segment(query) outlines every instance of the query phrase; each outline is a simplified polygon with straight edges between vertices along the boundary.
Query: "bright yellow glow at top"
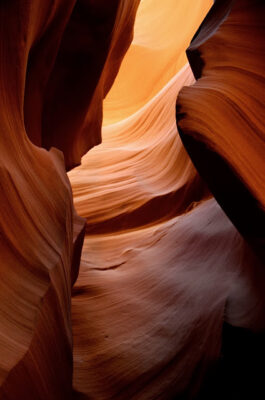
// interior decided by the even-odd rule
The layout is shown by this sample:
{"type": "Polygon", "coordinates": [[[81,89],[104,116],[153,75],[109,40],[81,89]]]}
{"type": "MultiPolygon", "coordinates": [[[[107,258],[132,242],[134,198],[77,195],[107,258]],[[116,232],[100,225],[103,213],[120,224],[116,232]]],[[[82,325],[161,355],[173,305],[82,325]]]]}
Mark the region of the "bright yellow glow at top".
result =
{"type": "Polygon", "coordinates": [[[137,13],[134,32],[134,39],[124,59],[118,75],[112,88],[104,102],[104,125],[112,124],[129,116],[139,109],[156,94],[160,91],[165,84],[182,68],[187,61],[185,51],[189,44],[193,36],[212,4],[213,0],[163,0],[163,6],[161,6],[161,0],[142,0],[137,13]]]}

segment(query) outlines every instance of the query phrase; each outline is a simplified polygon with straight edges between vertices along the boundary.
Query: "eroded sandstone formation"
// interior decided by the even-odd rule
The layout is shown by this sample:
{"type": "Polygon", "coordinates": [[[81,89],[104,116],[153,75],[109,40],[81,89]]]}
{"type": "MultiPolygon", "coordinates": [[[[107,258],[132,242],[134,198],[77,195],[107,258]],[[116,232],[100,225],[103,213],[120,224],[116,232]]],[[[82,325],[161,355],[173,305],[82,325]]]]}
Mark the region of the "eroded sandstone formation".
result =
{"type": "MultiPolygon", "coordinates": [[[[74,195],[74,201],[79,214],[86,218],[86,233],[82,256],[80,274],[73,292],[74,372],[74,386],[89,399],[171,399],[182,396],[195,398],[208,370],[220,356],[223,322],[257,331],[263,331],[265,327],[264,310],[264,272],[262,264],[220,208],[214,199],[205,200],[211,194],[191,164],[181,144],[175,125],[175,100],[181,86],[180,102],[185,92],[192,94],[198,84],[193,87],[194,79],[187,65],[180,69],[179,59],[173,56],[176,49],[164,46],[162,37],[157,47],[157,36],[148,35],[144,29],[144,15],[152,15],[152,11],[140,6],[139,13],[143,25],[136,19],[135,40],[126,56],[116,81],[106,100],[102,144],[89,152],[82,160],[82,165],[69,173],[74,195]],[[162,64],[168,75],[157,78],[161,72],[151,71],[142,82],[137,68],[144,51],[156,66],[162,64]],[[129,87],[138,89],[133,95],[138,101],[132,102],[129,87]]],[[[201,104],[203,121],[207,126],[209,120],[216,124],[214,111],[209,115],[206,104],[201,104]]],[[[214,177],[215,165],[206,157],[210,174],[214,177]]],[[[218,27],[215,22],[206,32],[210,38],[218,27]]],[[[198,123],[195,106],[193,119],[198,123]]],[[[192,34],[188,27],[183,35],[192,34]]],[[[215,102],[208,102],[215,111],[215,102]]],[[[215,88],[213,80],[208,90],[215,88]]],[[[227,8],[221,17],[227,17],[227,8]]],[[[163,38],[168,45],[167,35],[163,38]]]]}
{"type": "Polygon", "coordinates": [[[212,4],[212,0],[191,0],[187,2],[186,0],[163,0],[163,7],[158,1],[150,0],[143,0],[138,10],[135,25],[133,41],[127,53],[115,82],[104,103],[104,125],[109,125],[126,118],[133,114],[140,109],[158,93],[181,69],[187,62],[187,58],[185,52],[190,43],[191,37],[198,27],[212,4]]]}
{"type": "Polygon", "coordinates": [[[212,4],[212,0],[162,0],[142,0],[133,26],[140,0],[40,0],[28,1],[17,0],[0,2],[0,205],[0,400],[92,399],[97,400],[195,399],[211,368],[221,356],[223,322],[254,332],[265,332],[264,265],[264,123],[262,109],[264,82],[264,60],[262,37],[264,33],[264,4],[259,0],[216,1],[191,43],[186,56],[185,49],[212,4]],[[108,92],[105,102],[101,145],[90,149],[101,142],[102,102],[108,92]],[[120,68],[121,62],[133,37],[134,27],[134,38],[120,68]],[[177,129],[175,107],[179,91],[177,106],[177,129]]]}
{"type": "Polygon", "coordinates": [[[188,85],[194,82],[194,78],[187,64],[177,73],[159,93],[139,110],[128,118],[104,127],[102,133],[104,142],[90,151],[83,157],[81,165],[70,172],[69,176],[73,190],[75,206],[80,216],[87,218],[86,230],[87,234],[106,233],[121,230],[126,230],[144,225],[156,224],[160,221],[166,220],[183,212],[194,202],[198,201],[208,193],[206,186],[199,177],[183,147],[177,132],[175,121],[175,104],[176,94],[183,85],[188,85]]]}
{"type": "Polygon", "coordinates": [[[193,88],[184,88],[178,97],[177,120],[182,140],[197,169],[207,182],[212,192],[227,214],[241,233],[259,253],[261,258],[265,261],[265,182],[264,178],[265,172],[264,98],[265,64],[264,47],[265,25],[264,19],[265,7],[263,0],[244,0],[242,1],[216,1],[210,12],[199,29],[187,51],[189,61],[197,81],[193,88]]]}
{"type": "MultiPolygon", "coordinates": [[[[140,0],[127,1],[123,0],[105,1],[71,0],[69,1],[46,2],[40,5],[36,0],[30,7],[31,13],[29,23],[32,30],[33,25],[39,23],[39,30],[35,34],[34,40],[29,50],[28,65],[25,93],[25,121],[29,137],[36,144],[49,149],[52,145],[63,151],[67,169],[79,164],[83,154],[101,141],[102,101],[110,88],[117,73],[122,59],[132,39],[133,26],[136,11],[140,0]]],[[[28,11],[21,2],[22,13],[28,18],[28,11]]],[[[19,1],[14,7],[18,8],[19,1]]]]}
{"type": "Polygon", "coordinates": [[[73,1],[5,1],[0,3],[0,155],[0,200],[1,208],[0,233],[0,398],[4,400],[72,399],[72,355],[71,296],[72,285],[77,278],[84,232],[84,220],[74,212],[71,187],[65,169],[64,157],[68,167],[79,162],[81,155],[100,139],[100,117],[103,97],[108,91],[131,39],[134,17],[138,1],[115,1],[110,8],[109,2],[73,1]],[[109,72],[104,72],[106,65],[110,65],[109,72]],[[93,128],[92,132],[87,128],[90,123],[93,128]],[[48,147],[49,151],[35,145],[48,147]]]}

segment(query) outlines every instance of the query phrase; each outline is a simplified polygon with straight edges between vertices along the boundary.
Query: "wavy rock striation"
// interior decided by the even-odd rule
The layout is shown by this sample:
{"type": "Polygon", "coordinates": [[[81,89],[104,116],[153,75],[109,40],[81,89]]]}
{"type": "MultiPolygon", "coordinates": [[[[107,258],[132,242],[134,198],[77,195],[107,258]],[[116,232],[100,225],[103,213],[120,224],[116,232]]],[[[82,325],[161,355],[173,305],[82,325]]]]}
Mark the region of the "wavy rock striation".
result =
{"type": "Polygon", "coordinates": [[[72,373],[73,367],[71,313],[71,291],[78,274],[84,231],[84,220],[76,214],[73,207],[71,187],[66,173],[63,154],[55,146],[63,150],[67,167],[77,163],[84,152],[99,140],[100,112],[102,100],[112,83],[124,53],[131,39],[134,15],[139,1],[112,1],[112,8],[107,1],[94,2],[80,1],[18,1],[0,3],[0,94],[0,200],[1,206],[0,235],[0,398],[4,400],[26,399],[31,400],[64,400],[72,398],[72,373]],[[93,134],[87,132],[89,123],[95,128],[93,134]],[[35,144],[51,149],[46,150],[35,144]]]}
{"type": "MultiPolygon", "coordinates": [[[[192,165],[181,143],[175,125],[175,100],[181,87],[179,115],[182,140],[193,158],[187,139],[193,132],[188,125],[201,127],[212,138],[224,131],[234,110],[227,109],[227,116],[219,113],[219,98],[208,96],[224,88],[225,96],[220,94],[220,102],[226,103],[229,83],[234,81],[238,68],[231,67],[231,82],[229,78],[229,58],[234,41],[246,28],[242,20],[234,32],[232,28],[237,20],[229,20],[230,2],[217,2],[199,31],[208,38],[199,50],[190,49],[188,56],[196,78],[200,71],[211,70],[208,76],[195,82],[188,65],[183,66],[182,41],[178,53],[165,32],[158,38],[144,30],[144,22],[148,15],[153,24],[159,19],[159,10],[149,8],[152,2],[145,1],[141,4],[136,20],[134,41],[125,58],[116,81],[104,104],[103,143],[83,157],[81,165],[69,173],[74,195],[74,202],[79,214],[86,218],[86,233],[82,255],[80,273],[73,291],[72,308],[74,343],[74,386],[85,398],[102,400],[195,398],[207,373],[220,357],[223,322],[255,331],[265,331],[264,271],[263,264],[224,213],[210,194],[206,186],[192,165]],[[145,53],[147,65],[138,64],[145,53]],[[217,46],[209,44],[219,35],[217,46]],[[204,89],[206,102],[199,96],[204,89]],[[148,71],[142,80],[141,71],[148,71]],[[222,47],[225,39],[230,46],[222,47]],[[223,34],[222,27],[228,25],[223,34]]],[[[208,163],[208,175],[204,176],[229,217],[229,213],[217,194],[220,179],[220,193],[226,190],[220,177],[218,167],[206,153],[197,154],[199,164],[195,167],[208,163]]],[[[221,136],[225,146],[219,147],[229,154],[232,161],[236,158],[229,141],[236,145],[240,137],[231,129],[231,136],[221,136]]],[[[253,162],[261,165],[260,154],[254,137],[250,142],[250,159],[257,157],[253,162]]],[[[206,12],[205,3],[193,13],[189,10],[194,22],[206,12]]],[[[256,177],[249,176],[249,180],[259,192],[260,171],[256,177]]],[[[171,24],[170,35],[176,39],[179,26],[171,24]]],[[[175,14],[168,0],[162,12],[175,14]]],[[[253,89],[253,104],[260,104],[255,92],[260,93],[255,85],[253,89]]],[[[192,28],[187,26],[183,31],[183,39],[192,34],[192,28]]],[[[246,41],[244,59],[237,62],[247,62],[247,50],[253,48],[246,41]]],[[[258,117],[250,115],[250,110],[244,108],[244,114],[258,123],[258,117]]],[[[249,96],[249,91],[241,87],[236,88],[249,96]]],[[[233,208],[231,193],[228,207],[233,208]]],[[[241,58],[236,53],[236,61],[241,58]]]]}
{"type": "Polygon", "coordinates": [[[265,157],[264,115],[263,108],[264,98],[265,70],[264,42],[265,28],[264,18],[265,8],[264,1],[216,1],[213,7],[199,29],[187,51],[189,61],[197,81],[191,88],[185,88],[179,93],[177,109],[177,120],[182,140],[197,169],[207,182],[212,192],[233,223],[264,260],[265,236],[265,183],[264,179],[265,169],[265,157]]]}
{"type": "Polygon", "coordinates": [[[126,230],[144,225],[154,224],[173,217],[185,211],[192,203],[200,200],[207,192],[207,188],[196,172],[182,144],[177,132],[174,115],[176,94],[183,85],[188,85],[194,82],[194,78],[189,67],[185,65],[168,83],[159,93],[137,112],[126,119],[103,128],[103,142],[100,146],[96,147],[83,157],[81,165],[70,172],[69,176],[73,190],[75,206],[78,214],[87,219],[86,232],[90,234],[112,232],[116,230],[126,230]]]}
{"type": "MultiPolygon", "coordinates": [[[[207,371],[220,356],[222,326],[224,317],[244,323],[251,317],[251,323],[259,323],[264,307],[257,296],[257,287],[259,283],[257,276],[249,277],[246,272],[253,263],[253,257],[240,236],[215,201],[211,199],[202,203],[188,213],[152,226],[121,233],[115,232],[106,234],[86,235],[82,256],[80,273],[73,292],[74,375],[74,386],[90,399],[154,399],[172,399],[183,395],[187,398],[195,398],[207,371]],[[229,311],[225,306],[230,301],[229,311]]],[[[263,283],[258,290],[263,294],[263,283]]]]}
{"type": "Polygon", "coordinates": [[[264,125],[262,105],[264,82],[264,56],[261,39],[264,33],[264,4],[259,0],[216,1],[194,38],[187,53],[191,68],[187,65],[184,50],[212,3],[204,0],[163,1],[145,0],[141,2],[136,22],[134,40],[120,70],[120,63],[132,39],[134,20],[140,0],[85,0],[27,1],[1,1],[0,9],[0,287],[0,400],[54,400],[83,399],[106,400],[195,398],[208,371],[220,356],[223,322],[256,331],[265,331],[264,262],[264,125]],[[120,71],[104,106],[103,143],[84,156],[81,165],[69,172],[70,183],[65,170],[80,164],[81,157],[101,140],[102,102],[120,71]],[[177,111],[181,140],[175,122],[175,102],[180,89],[177,111]],[[212,198],[205,180],[216,198],[212,198]]]}

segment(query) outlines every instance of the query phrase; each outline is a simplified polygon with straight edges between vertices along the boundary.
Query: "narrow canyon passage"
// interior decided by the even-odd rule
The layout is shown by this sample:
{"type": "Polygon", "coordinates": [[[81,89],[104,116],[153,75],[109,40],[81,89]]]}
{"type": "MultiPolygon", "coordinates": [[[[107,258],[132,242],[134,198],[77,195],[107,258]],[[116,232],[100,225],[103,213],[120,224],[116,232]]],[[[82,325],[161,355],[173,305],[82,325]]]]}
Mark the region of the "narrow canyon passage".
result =
{"type": "Polygon", "coordinates": [[[222,326],[224,320],[248,327],[259,323],[261,305],[256,291],[252,287],[252,281],[257,282],[257,277],[245,277],[252,259],[242,239],[214,199],[194,168],[182,144],[176,128],[175,111],[176,98],[181,87],[194,84],[194,78],[185,56],[185,49],[211,5],[212,1],[179,1],[177,8],[172,1],[159,2],[152,0],[143,0],[140,5],[136,19],[134,39],[124,59],[115,82],[104,103],[102,143],[88,152],[82,159],[82,164],[68,173],[72,185],[75,207],[79,215],[86,218],[86,233],[82,253],[79,277],[73,289],[72,312],[74,343],[74,388],[93,399],[166,399],[185,394],[194,397],[207,369],[220,353],[222,326]],[[233,308],[233,300],[242,304],[246,296],[249,302],[243,312],[233,308]]]}
{"type": "Polygon", "coordinates": [[[265,4],[263,0],[0,0],[0,400],[185,400],[264,399],[265,319],[265,118],[264,110],[265,66],[265,4]]]}

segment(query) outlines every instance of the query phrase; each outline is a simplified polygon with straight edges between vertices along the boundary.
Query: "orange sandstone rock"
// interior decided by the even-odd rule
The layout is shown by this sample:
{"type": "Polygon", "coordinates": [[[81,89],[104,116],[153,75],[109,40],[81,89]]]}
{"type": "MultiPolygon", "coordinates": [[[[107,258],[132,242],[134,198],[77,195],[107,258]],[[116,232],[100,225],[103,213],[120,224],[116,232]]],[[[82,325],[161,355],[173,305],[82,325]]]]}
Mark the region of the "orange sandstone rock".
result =
{"type": "Polygon", "coordinates": [[[31,400],[64,400],[72,398],[72,369],[71,291],[78,274],[81,250],[84,234],[84,220],[76,214],[73,207],[71,187],[65,170],[64,157],[68,168],[78,162],[85,151],[98,141],[101,121],[99,117],[102,100],[111,85],[125,50],[130,42],[134,16],[138,2],[122,1],[110,2],[72,1],[24,1],[0,2],[0,201],[1,207],[0,232],[0,398],[4,400],[26,399],[31,400]],[[87,118],[92,123],[93,132],[87,131],[80,140],[80,131],[84,131],[87,118]],[[108,62],[109,72],[102,73],[108,62]],[[93,130],[97,124],[98,132],[93,130]],[[92,107],[100,111],[93,112],[92,107]],[[38,146],[45,146],[48,151],[38,146]]]}
{"type": "Polygon", "coordinates": [[[258,252],[265,262],[265,235],[265,142],[264,127],[265,123],[263,105],[264,101],[265,71],[264,41],[265,27],[264,19],[265,7],[264,2],[257,0],[245,0],[241,1],[216,1],[212,9],[195,36],[187,52],[191,67],[198,81],[192,87],[183,89],[178,96],[177,115],[178,125],[183,142],[197,169],[207,182],[215,197],[236,227],[258,252]]]}

